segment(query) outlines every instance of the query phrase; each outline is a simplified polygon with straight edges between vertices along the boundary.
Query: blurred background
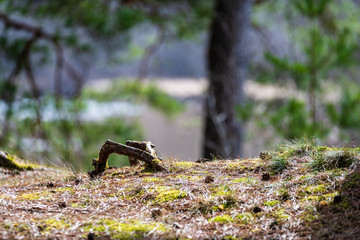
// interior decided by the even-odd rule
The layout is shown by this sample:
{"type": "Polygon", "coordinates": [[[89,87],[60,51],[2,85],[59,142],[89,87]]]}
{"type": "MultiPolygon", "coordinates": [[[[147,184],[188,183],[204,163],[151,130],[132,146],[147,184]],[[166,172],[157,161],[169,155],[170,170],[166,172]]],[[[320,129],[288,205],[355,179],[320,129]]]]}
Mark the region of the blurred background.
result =
{"type": "MultiPolygon", "coordinates": [[[[59,166],[65,165],[76,170],[88,170],[92,168],[91,159],[97,156],[106,138],[123,143],[127,140],[148,140],[155,144],[158,152],[166,158],[194,161],[203,156],[224,158],[256,156],[275,144],[297,139],[313,138],[324,145],[358,147],[360,140],[360,101],[359,72],[360,0],[248,0],[240,1],[178,0],[174,1],[160,0],[65,0],[20,1],[1,0],[0,7],[0,148],[19,155],[26,159],[59,166]]],[[[128,164],[125,157],[111,156],[110,165],[122,166],[128,164]]]]}

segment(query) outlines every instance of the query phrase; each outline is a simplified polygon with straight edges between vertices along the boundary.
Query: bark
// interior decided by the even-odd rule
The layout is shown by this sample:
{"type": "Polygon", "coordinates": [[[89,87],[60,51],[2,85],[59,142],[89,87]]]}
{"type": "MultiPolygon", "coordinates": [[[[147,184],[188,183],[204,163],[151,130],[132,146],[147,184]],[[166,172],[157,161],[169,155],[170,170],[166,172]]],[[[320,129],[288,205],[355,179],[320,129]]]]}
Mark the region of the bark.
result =
{"type": "Polygon", "coordinates": [[[216,0],[214,15],[210,31],[208,54],[208,70],[209,86],[208,95],[205,104],[205,127],[203,156],[206,158],[211,158],[215,155],[224,158],[233,158],[240,157],[243,132],[241,122],[236,118],[235,106],[244,102],[243,83],[246,79],[248,58],[247,34],[250,27],[250,16],[253,0],[229,1],[231,0],[216,0]]]}
{"type": "Polygon", "coordinates": [[[121,144],[110,140],[106,140],[99,153],[99,159],[94,159],[92,164],[95,169],[89,172],[90,177],[94,177],[102,174],[105,170],[107,165],[107,161],[110,154],[114,153],[131,157],[144,162],[147,169],[148,168],[157,171],[169,171],[165,167],[161,165],[161,162],[154,153],[148,152],[138,148],[121,144]]]}
{"type": "MultiPolygon", "coordinates": [[[[152,149],[155,148],[155,145],[151,144],[151,142],[133,141],[128,140],[127,142],[126,140],[126,145],[129,146],[140,149],[141,150],[151,153],[152,153],[156,156],[155,150],[152,149]]],[[[139,159],[135,157],[131,156],[129,156],[129,162],[131,166],[134,166],[139,164],[139,159]]]]}

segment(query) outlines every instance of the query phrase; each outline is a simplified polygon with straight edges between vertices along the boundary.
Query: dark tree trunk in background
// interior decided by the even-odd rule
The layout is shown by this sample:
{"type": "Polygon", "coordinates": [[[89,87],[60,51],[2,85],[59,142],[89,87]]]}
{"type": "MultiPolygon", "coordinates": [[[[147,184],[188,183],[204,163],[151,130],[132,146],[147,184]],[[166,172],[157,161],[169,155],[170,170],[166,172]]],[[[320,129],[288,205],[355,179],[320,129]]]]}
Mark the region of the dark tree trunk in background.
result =
{"type": "Polygon", "coordinates": [[[242,104],[244,100],[243,85],[247,74],[248,50],[248,44],[247,39],[250,26],[250,16],[253,0],[217,0],[215,6],[214,15],[210,31],[208,54],[208,70],[209,86],[208,95],[205,104],[205,127],[203,156],[207,158],[214,156],[218,156],[224,158],[235,158],[240,156],[243,132],[241,123],[237,118],[235,108],[237,104],[242,104]]]}

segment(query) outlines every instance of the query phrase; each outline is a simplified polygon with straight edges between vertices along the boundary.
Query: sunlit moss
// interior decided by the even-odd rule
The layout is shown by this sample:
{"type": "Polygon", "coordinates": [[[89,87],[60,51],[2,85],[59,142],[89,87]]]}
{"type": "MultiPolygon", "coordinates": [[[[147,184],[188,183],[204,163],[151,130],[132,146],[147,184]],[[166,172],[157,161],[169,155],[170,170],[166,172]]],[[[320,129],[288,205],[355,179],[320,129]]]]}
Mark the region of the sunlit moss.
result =
{"type": "Polygon", "coordinates": [[[63,220],[59,220],[54,218],[48,218],[50,219],[45,219],[40,221],[39,226],[40,230],[42,226],[43,231],[49,231],[53,229],[54,228],[60,230],[62,230],[70,227],[70,224],[67,222],[63,220]],[[44,225],[41,225],[42,224],[44,225]]]}
{"type": "Polygon", "coordinates": [[[360,173],[354,173],[350,175],[349,176],[347,180],[344,184],[344,189],[350,190],[352,189],[359,188],[360,186],[360,173]]]}
{"type": "Polygon", "coordinates": [[[234,180],[232,180],[232,182],[237,183],[245,183],[250,185],[257,184],[258,182],[255,178],[251,177],[245,177],[241,178],[238,178],[234,180]]]}
{"type": "Polygon", "coordinates": [[[144,178],[143,181],[146,182],[159,182],[163,181],[163,180],[157,177],[146,177],[148,178],[144,178]]]}
{"type": "Polygon", "coordinates": [[[252,159],[248,159],[232,161],[226,164],[227,165],[221,168],[225,171],[232,171],[237,170],[241,172],[249,171],[265,165],[265,163],[259,158],[250,158],[252,159]]]}
{"type": "Polygon", "coordinates": [[[2,199],[6,199],[10,198],[10,197],[3,194],[0,194],[0,201],[2,199]]]}
{"type": "Polygon", "coordinates": [[[70,187],[62,187],[54,189],[54,191],[61,192],[69,192],[70,194],[74,194],[75,191],[74,188],[70,187]]]}
{"type": "Polygon", "coordinates": [[[221,215],[208,219],[209,222],[213,222],[228,223],[232,222],[235,220],[229,215],[228,215],[224,214],[226,215],[221,215]]]}
{"type": "Polygon", "coordinates": [[[178,167],[185,169],[191,168],[195,166],[197,164],[193,162],[188,162],[182,161],[184,162],[174,162],[173,164],[178,167]]]}
{"type": "Polygon", "coordinates": [[[105,232],[111,233],[111,237],[114,239],[141,239],[146,237],[152,234],[161,234],[166,232],[170,230],[163,224],[156,222],[148,222],[136,220],[132,220],[125,222],[120,222],[115,220],[109,219],[102,219],[97,221],[85,224],[82,228],[84,232],[95,232],[99,233],[107,231],[105,232]]]}
{"type": "Polygon", "coordinates": [[[199,181],[203,179],[201,176],[197,176],[185,175],[179,174],[181,175],[178,175],[174,178],[179,178],[188,180],[193,181],[199,181]]]}
{"type": "Polygon", "coordinates": [[[278,209],[278,210],[270,214],[280,220],[282,220],[290,218],[290,216],[289,215],[285,213],[284,209],[278,209]]]}
{"type": "Polygon", "coordinates": [[[277,205],[281,204],[281,201],[277,200],[270,200],[265,202],[264,201],[264,206],[275,207],[273,206],[277,205]]]}
{"type": "Polygon", "coordinates": [[[212,189],[213,194],[211,195],[214,196],[221,196],[230,195],[234,193],[232,189],[227,185],[221,185],[219,186],[218,186],[212,189]]]}
{"type": "Polygon", "coordinates": [[[244,212],[246,213],[242,213],[237,215],[236,216],[237,221],[241,224],[247,224],[252,222],[254,218],[253,214],[249,212],[244,212]]]}
{"type": "Polygon", "coordinates": [[[188,195],[184,192],[179,190],[171,189],[173,190],[166,190],[162,191],[156,190],[160,192],[159,193],[156,197],[155,200],[156,202],[161,203],[167,202],[186,197],[188,195]]]}
{"type": "Polygon", "coordinates": [[[289,199],[290,197],[289,191],[285,188],[282,188],[276,191],[277,198],[278,197],[281,201],[285,201],[289,199]]]}
{"type": "Polygon", "coordinates": [[[324,184],[319,184],[321,185],[310,186],[301,188],[301,193],[300,191],[299,195],[310,194],[325,193],[327,188],[324,184]]]}
{"type": "Polygon", "coordinates": [[[322,171],[340,168],[347,168],[353,163],[360,160],[358,156],[359,152],[354,149],[338,148],[327,148],[326,146],[326,148],[320,151],[314,151],[312,163],[311,161],[310,166],[313,170],[322,171]]]}
{"type": "Polygon", "coordinates": [[[323,198],[325,197],[313,195],[309,195],[311,196],[306,196],[300,201],[305,202],[311,201],[318,202],[325,199],[323,198]]]}
{"type": "Polygon", "coordinates": [[[8,230],[15,232],[26,232],[30,230],[31,228],[28,224],[24,223],[14,222],[7,222],[3,224],[3,227],[8,230]]]}
{"type": "Polygon", "coordinates": [[[36,193],[26,193],[19,196],[22,197],[20,198],[27,200],[36,200],[41,198],[42,196],[42,194],[36,193]]]}

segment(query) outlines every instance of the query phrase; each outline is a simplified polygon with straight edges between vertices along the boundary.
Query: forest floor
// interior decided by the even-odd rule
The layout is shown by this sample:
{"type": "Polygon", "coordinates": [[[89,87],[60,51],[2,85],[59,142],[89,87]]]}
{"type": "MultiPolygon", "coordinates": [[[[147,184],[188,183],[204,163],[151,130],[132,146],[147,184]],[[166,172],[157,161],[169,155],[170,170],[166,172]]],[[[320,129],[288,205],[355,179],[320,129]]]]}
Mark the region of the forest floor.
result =
{"type": "Polygon", "coordinates": [[[162,162],[171,172],[146,172],[140,167],[109,168],[100,178],[90,179],[86,173],[73,173],[69,171],[44,167],[30,171],[15,171],[2,170],[0,185],[0,239],[7,239],[357,239],[360,234],[360,148],[353,149],[320,147],[307,142],[301,142],[282,146],[277,151],[261,153],[259,158],[227,160],[216,160],[199,163],[167,160],[162,162]]]}

